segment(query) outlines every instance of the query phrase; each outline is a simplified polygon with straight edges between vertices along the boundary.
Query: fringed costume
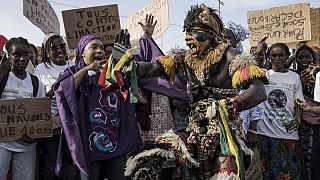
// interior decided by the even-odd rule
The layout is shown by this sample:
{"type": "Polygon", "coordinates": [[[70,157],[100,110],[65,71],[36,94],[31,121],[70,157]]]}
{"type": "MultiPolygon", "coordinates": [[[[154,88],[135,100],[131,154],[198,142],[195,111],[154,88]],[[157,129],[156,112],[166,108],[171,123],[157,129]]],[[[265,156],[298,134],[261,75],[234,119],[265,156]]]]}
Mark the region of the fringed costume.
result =
{"type": "Polygon", "coordinates": [[[184,23],[184,27],[186,32],[186,43],[190,48],[185,57],[184,61],[178,63],[172,62],[170,57],[161,57],[156,61],[161,64],[166,79],[172,83],[174,83],[175,68],[179,68],[183,70],[186,78],[187,86],[187,90],[190,100],[190,105],[189,124],[186,130],[186,137],[178,135],[172,131],[164,134],[155,139],[153,147],[145,148],[131,155],[127,163],[126,176],[130,176],[134,179],[150,179],[154,180],[161,179],[159,175],[161,167],[166,162],[174,162],[179,168],[178,164],[182,164],[192,170],[190,176],[185,176],[184,179],[197,179],[201,180],[206,179],[214,180],[221,179],[245,179],[244,166],[244,155],[252,155],[252,151],[248,148],[240,137],[240,130],[242,125],[238,118],[238,112],[252,107],[265,100],[264,88],[262,82],[267,83],[264,71],[259,68],[254,62],[253,57],[246,55],[239,55],[235,57],[234,53],[234,49],[223,43],[221,39],[221,34],[223,26],[221,20],[214,10],[202,4],[199,6],[193,6],[188,13],[184,23]],[[251,84],[256,83],[256,90],[262,90],[261,96],[255,96],[257,92],[253,92],[251,84]],[[245,96],[237,94],[239,87],[248,91],[245,96]],[[170,145],[164,149],[163,144],[170,145]],[[247,106],[246,102],[252,103],[247,106]]]}

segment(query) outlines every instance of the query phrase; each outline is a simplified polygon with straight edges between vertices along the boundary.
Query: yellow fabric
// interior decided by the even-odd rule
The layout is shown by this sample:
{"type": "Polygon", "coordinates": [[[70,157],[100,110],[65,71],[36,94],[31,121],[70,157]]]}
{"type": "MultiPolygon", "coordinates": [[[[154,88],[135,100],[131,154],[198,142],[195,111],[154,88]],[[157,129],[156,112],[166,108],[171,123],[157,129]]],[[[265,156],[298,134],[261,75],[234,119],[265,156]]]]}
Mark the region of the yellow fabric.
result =
{"type": "Polygon", "coordinates": [[[134,54],[133,50],[129,49],[131,50],[127,50],[126,52],[121,58],[112,70],[111,66],[112,68],[112,56],[109,57],[108,62],[108,69],[105,76],[105,83],[106,87],[107,87],[112,84],[108,81],[111,79],[111,72],[113,75],[115,71],[120,71],[120,70],[129,57],[134,54]]]}
{"type": "Polygon", "coordinates": [[[163,67],[166,74],[169,78],[169,81],[172,83],[176,82],[175,81],[176,70],[176,66],[174,61],[171,56],[161,56],[157,58],[157,62],[159,62],[162,66],[163,67]]]}
{"type": "Polygon", "coordinates": [[[255,65],[250,65],[247,67],[245,67],[237,70],[234,74],[232,78],[232,84],[233,88],[238,88],[242,83],[251,79],[253,79],[263,77],[265,76],[265,72],[262,69],[255,65]]]}
{"type": "Polygon", "coordinates": [[[238,171],[236,179],[238,180],[240,175],[240,166],[238,152],[238,148],[237,150],[236,145],[232,137],[230,128],[229,127],[227,124],[226,117],[228,114],[228,112],[226,108],[226,100],[224,99],[222,100],[220,100],[221,107],[220,105],[219,110],[221,117],[222,122],[225,129],[228,143],[231,153],[236,159],[236,164],[238,168],[238,171]]]}

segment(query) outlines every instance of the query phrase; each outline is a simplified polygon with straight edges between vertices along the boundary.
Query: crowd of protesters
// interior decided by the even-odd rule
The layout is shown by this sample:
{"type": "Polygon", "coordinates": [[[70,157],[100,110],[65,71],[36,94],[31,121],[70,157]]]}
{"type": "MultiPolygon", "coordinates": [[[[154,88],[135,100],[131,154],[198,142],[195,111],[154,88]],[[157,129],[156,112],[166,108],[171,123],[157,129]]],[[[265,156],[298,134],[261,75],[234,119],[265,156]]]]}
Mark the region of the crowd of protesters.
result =
{"type": "MultiPolygon", "coordinates": [[[[19,37],[10,38],[5,45],[6,54],[2,54],[0,65],[0,99],[12,99],[42,97],[51,98],[51,112],[55,123],[53,137],[34,139],[25,134],[17,141],[0,141],[0,179],[26,180],[41,179],[49,180],[62,179],[105,179],[114,180],[129,179],[124,174],[128,153],[135,150],[140,144],[154,141],[157,136],[171,129],[181,132],[188,126],[188,116],[190,103],[183,78],[186,74],[180,73],[173,84],[164,79],[157,78],[162,75],[154,71],[160,63],[153,62],[155,58],[164,54],[152,39],[154,21],[147,17],[147,25],[141,25],[145,33],[140,42],[140,53],[130,55],[138,59],[134,64],[136,72],[126,76],[112,76],[109,72],[116,72],[123,61],[119,48],[103,44],[99,37],[92,35],[86,35],[81,38],[75,51],[76,57],[72,59],[68,56],[67,44],[60,35],[52,33],[45,35],[40,51],[26,39],[19,37]],[[99,75],[104,72],[106,77],[115,84],[107,84],[99,75]],[[148,49],[146,43],[153,48],[148,49]],[[106,94],[105,89],[110,90],[106,94]],[[113,58],[108,58],[112,54],[113,58]]],[[[290,52],[289,46],[281,42],[268,45],[263,38],[256,47],[251,47],[250,56],[265,73],[269,82],[265,85],[267,100],[252,108],[241,112],[239,116],[242,120],[245,140],[250,148],[257,149],[262,173],[261,179],[320,179],[320,107],[320,48],[304,42],[299,43],[296,49],[290,52]]],[[[235,48],[237,54],[245,53],[239,43],[242,39],[237,30],[230,28],[223,31],[224,42],[235,48]]],[[[174,167],[167,165],[161,174],[160,179],[179,179],[174,167]]],[[[167,54],[177,61],[182,61],[187,50],[174,48],[167,54]]],[[[125,31],[118,36],[118,42],[128,48],[130,44],[125,31]]]]}

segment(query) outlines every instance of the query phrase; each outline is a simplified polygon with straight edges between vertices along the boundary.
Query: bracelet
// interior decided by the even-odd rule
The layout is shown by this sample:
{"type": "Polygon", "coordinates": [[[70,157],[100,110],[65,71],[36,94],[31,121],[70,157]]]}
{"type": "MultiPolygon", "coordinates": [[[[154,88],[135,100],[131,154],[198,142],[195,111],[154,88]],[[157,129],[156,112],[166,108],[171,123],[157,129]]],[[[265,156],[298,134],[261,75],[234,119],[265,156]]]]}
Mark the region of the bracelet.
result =
{"type": "Polygon", "coordinates": [[[247,132],[250,132],[254,134],[257,134],[257,131],[250,129],[248,129],[247,132]]]}

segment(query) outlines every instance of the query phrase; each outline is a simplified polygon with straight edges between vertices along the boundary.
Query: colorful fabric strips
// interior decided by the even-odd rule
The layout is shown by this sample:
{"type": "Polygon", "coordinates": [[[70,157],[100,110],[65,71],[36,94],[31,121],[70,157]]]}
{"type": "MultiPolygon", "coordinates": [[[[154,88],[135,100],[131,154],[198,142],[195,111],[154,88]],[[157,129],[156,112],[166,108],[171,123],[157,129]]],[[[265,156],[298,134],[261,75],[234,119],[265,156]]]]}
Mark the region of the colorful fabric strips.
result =
{"type": "Polygon", "coordinates": [[[245,180],[245,172],[243,160],[243,155],[241,151],[240,146],[236,139],[234,132],[233,132],[229,123],[226,101],[225,99],[219,101],[219,117],[221,121],[220,126],[220,139],[221,153],[225,155],[233,155],[236,159],[236,164],[238,168],[238,171],[236,179],[239,180],[239,176],[241,180],[245,180]]]}
{"type": "Polygon", "coordinates": [[[243,83],[252,79],[261,78],[261,77],[265,77],[265,73],[262,69],[255,65],[250,65],[246,67],[244,67],[242,68],[237,70],[234,74],[232,78],[232,84],[233,88],[237,88],[243,84],[241,83],[243,83]]]}
{"type": "Polygon", "coordinates": [[[99,78],[99,80],[98,84],[102,86],[107,91],[113,91],[118,88],[119,88],[124,100],[126,100],[128,96],[128,90],[126,89],[124,89],[124,80],[121,74],[121,69],[130,56],[134,54],[133,51],[134,50],[127,50],[126,52],[121,58],[115,66],[114,68],[112,63],[113,59],[112,55],[108,60],[108,62],[104,68],[99,78]]]}

